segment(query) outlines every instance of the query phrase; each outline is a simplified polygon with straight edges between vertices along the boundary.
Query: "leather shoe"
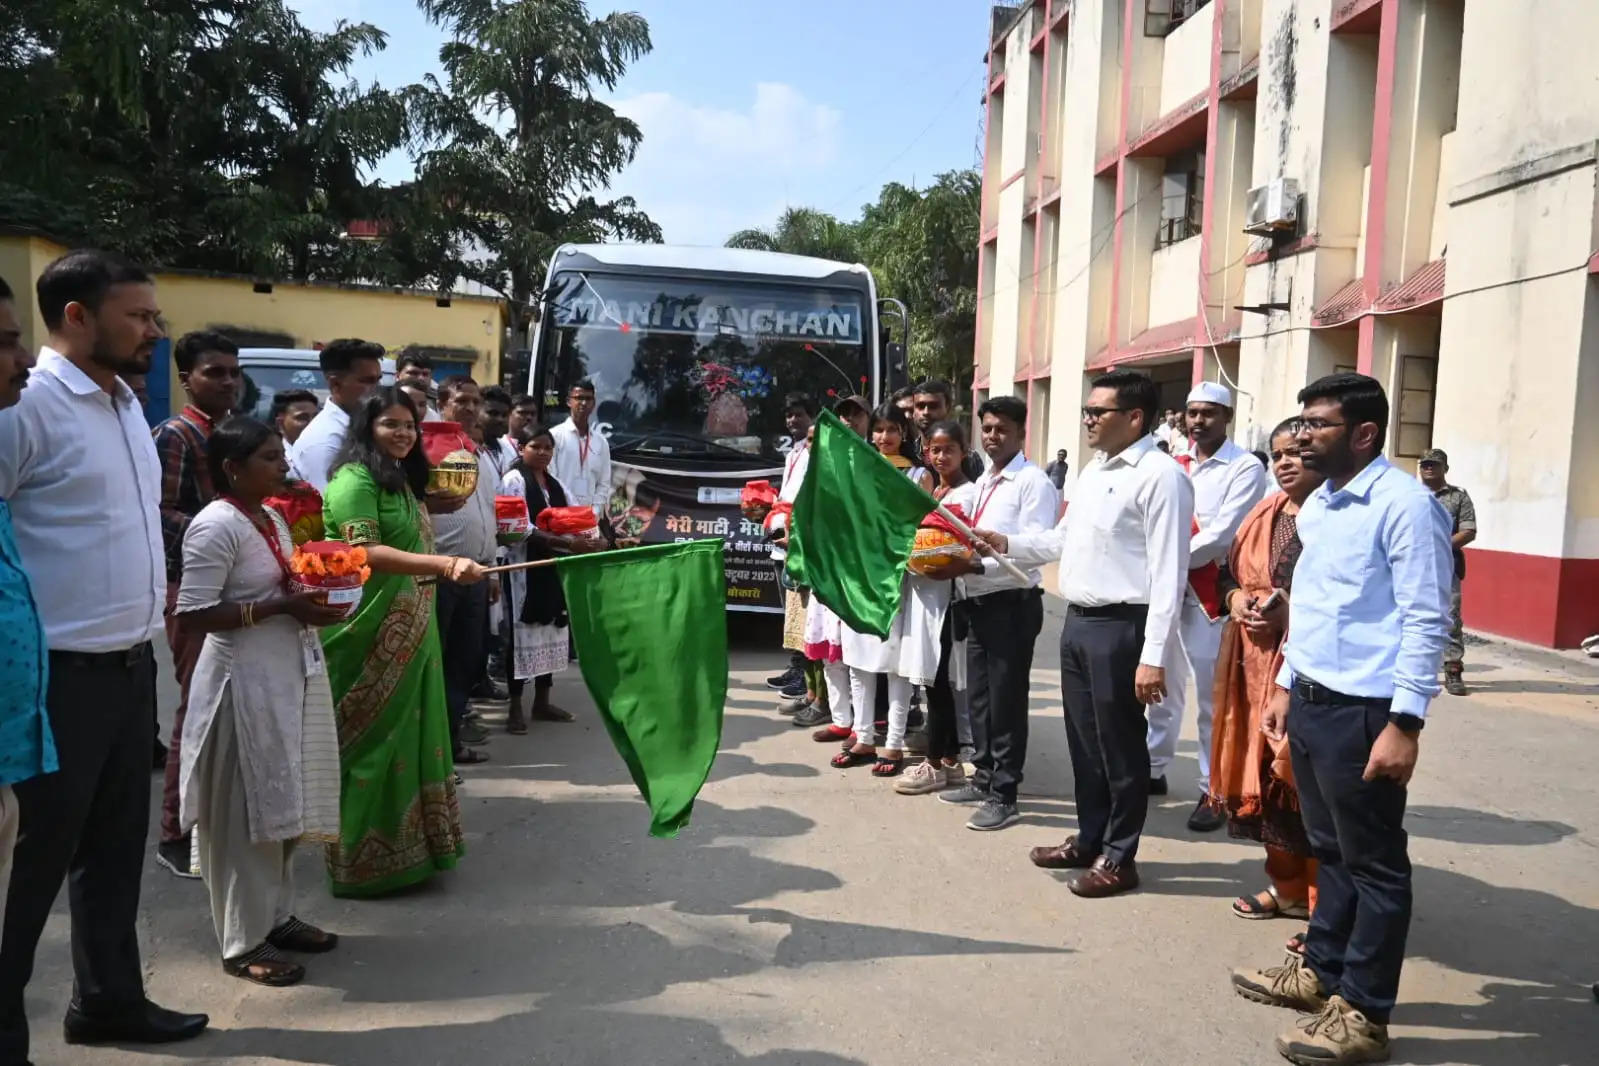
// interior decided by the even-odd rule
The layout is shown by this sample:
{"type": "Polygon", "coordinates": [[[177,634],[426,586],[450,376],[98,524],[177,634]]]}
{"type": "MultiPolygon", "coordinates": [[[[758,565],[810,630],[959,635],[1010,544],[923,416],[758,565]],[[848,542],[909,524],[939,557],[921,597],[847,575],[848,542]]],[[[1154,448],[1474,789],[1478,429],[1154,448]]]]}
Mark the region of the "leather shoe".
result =
{"type": "Polygon", "coordinates": [[[1169,794],[1169,786],[1166,777],[1163,775],[1158,777],[1151,777],[1148,792],[1149,796],[1165,796],[1169,794]]]}
{"type": "Polygon", "coordinates": [[[1200,798],[1187,823],[1188,830],[1204,833],[1214,831],[1222,827],[1227,820],[1222,808],[1207,797],[1200,798]]]}
{"type": "Polygon", "coordinates": [[[1057,846],[1035,847],[1030,850],[1029,857],[1034,866],[1045,869],[1080,869],[1092,866],[1097,856],[1090,856],[1078,850],[1078,837],[1073,835],[1057,846]]]}
{"type": "Polygon", "coordinates": [[[64,1041],[70,1045],[113,1043],[150,1044],[179,1042],[197,1037],[210,1023],[206,1014],[186,1014],[168,1010],[146,1000],[140,1004],[107,1012],[88,1013],[76,1004],[70,1005],[64,1019],[64,1041]]]}
{"type": "Polygon", "coordinates": [[[1070,881],[1068,887],[1073,894],[1085,898],[1103,898],[1119,894],[1138,887],[1139,879],[1135,862],[1117,864],[1102,855],[1094,862],[1093,866],[1070,881]]]}

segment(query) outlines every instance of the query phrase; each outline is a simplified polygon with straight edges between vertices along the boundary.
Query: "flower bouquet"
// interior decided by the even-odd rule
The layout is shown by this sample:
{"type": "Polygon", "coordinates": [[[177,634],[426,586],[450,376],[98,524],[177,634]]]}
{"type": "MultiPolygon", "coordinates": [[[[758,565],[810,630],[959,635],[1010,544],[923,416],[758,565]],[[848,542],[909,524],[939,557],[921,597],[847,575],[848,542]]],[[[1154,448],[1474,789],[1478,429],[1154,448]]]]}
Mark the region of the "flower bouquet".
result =
{"type": "Polygon", "coordinates": [[[307,482],[290,480],[281,495],[264,500],[265,505],[273,508],[282,516],[289,528],[293,544],[297,546],[321,539],[324,534],[323,501],[317,490],[307,482]]]}
{"type": "Polygon", "coordinates": [[[497,495],[495,501],[496,521],[497,525],[496,538],[498,544],[504,546],[516,546],[526,540],[532,529],[525,497],[497,495]]]}
{"type": "Polygon", "coordinates": [[[318,601],[327,606],[342,609],[344,620],[352,617],[360,607],[363,584],[372,576],[365,549],[359,546],[352,547],[341,542],[315,541],[299,545],[290,561],[291,578],[290,591],[294,593],[319,592],[318,601]]]}

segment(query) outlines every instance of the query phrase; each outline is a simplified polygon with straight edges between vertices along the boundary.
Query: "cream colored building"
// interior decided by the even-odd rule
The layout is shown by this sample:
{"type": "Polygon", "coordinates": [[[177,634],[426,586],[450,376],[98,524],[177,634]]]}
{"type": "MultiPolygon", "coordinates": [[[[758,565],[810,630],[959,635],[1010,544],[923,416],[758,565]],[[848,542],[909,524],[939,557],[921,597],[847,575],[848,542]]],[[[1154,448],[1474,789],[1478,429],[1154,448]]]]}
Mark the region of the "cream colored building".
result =
{"type": "Polygon", "coordinates": [[[1449,451],[1452,480],[1472,493],[1480,522],[1465,587],[1467,625],[1546,645],[1570,646],[1599,629],[1599,72],[1599,3],[1584,0],[1035,0],[996,12],[990,54],[975,398],[1008,392],[1030,400],[1028,454],[1039,460],[1067,447],[1075,472],[1086,454],[1077,411],[1093,374],[1115,366],[1138,366],[1161,382],[1163,406],[1178,407],[1193,380],[1223,380],[1238,392],[1235,438],[1252,447],[1297,408],[1296,392],[1311,379],[1346,368],[1383,380],[1394,407],[1387,452],[1407,467],[1429,446],[1449,451]]]}

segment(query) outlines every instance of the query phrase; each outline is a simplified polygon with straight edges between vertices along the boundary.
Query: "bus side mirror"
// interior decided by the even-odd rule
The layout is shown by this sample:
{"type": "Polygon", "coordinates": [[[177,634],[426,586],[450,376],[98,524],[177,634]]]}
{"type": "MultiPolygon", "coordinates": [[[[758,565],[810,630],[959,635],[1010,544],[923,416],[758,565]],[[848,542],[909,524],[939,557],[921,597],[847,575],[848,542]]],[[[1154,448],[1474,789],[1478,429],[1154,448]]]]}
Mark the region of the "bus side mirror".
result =
{"type": "Polygon", "coordinates": [[[885,346],[885,358],[887,366],[889,382],[891,389],[896,389],[906,386],[909,382],[905,345],[891,342],[885,346]]]}

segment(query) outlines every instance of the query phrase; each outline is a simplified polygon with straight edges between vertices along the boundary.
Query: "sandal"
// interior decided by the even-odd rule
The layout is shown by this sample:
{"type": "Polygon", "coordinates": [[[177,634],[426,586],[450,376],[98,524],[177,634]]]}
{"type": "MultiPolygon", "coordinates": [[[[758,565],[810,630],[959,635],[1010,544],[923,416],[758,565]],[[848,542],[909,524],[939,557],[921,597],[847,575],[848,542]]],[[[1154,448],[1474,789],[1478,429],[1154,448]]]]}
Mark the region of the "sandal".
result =
{"type": "Polygon", "coordinates": [[[304,979],[306,972],[303,966],[287,958],[268,942],[264,942],[256,948],[232,959],[222,959],[222,966],[228,974],[268,987],[287,987],[298,983],[304,979]]]}
{"type": "Polygon", "coordinates": [[[311,925],[294,916],[290,917],[267,935],[267,943],[283,951],[318,954],[331,951],[338,946],[338,936],[311,925]]]}
{"type": "Polygon", "coordinates": [[[906,760],[902,755],[896,758],[878,757],[872,770],[873,776],[883,778],[893,777],[900,773],[906,760]]]}
{"type": "Polygon", "coordinates": [[[876,752],[856,752],[852,750],[841,751],[829,762],[832,767],[840,769],[848,769],[873,763],[877,761],[876,752]]]}
{"type": "Polygon", "coordinates": [[[457,765],[473,765],[489,762],[490,758],[486,752],[473,748],[464,748],[453,756],[453,762],[457,765]]]}
{"type": "Polygon", "coordinates": [[[1293,902],[1284,902],[1278,895],[1274,886],[1268,886],[1264,893],[1248,896],[1240,897],[1233,902],[1232,907],[1234,915],[1247,920],[1258,920],[1278,918],[1293,918],[1304,919],[1308,918],[1308,905],[1305,901],[1293,902]],[[1262,894],[1268,898],[1264,901],[1260,898],[1262,894]]]}
{"type": "Polygon", "coordinates": [[[529,713],[532,720],[565,723],[575,722],[575,716],[568,711],[552,704],[541,708],[535,708],[529,713]]]}
{"type": "Polygon", "coordinates": [[[1301,932],[1295,934],[1287,940],[1285,947],[1289,953],[1303,957],[1305,951],[1306,939],[1306,933],[1301,932]]]}
{"type": "Polygon", "coordinates": [[[507,733],[514,735],[525,735],[529,731],[527,722],[518,707],[516,713],[508,715],[506,726],[507,733]]]}

